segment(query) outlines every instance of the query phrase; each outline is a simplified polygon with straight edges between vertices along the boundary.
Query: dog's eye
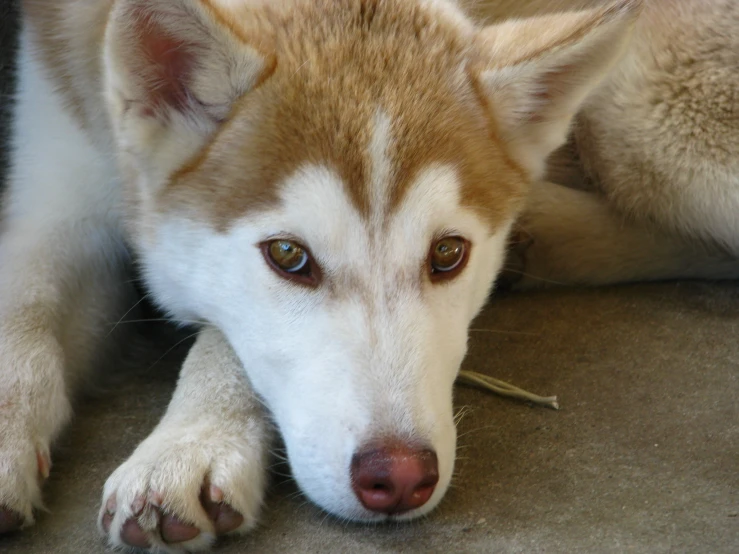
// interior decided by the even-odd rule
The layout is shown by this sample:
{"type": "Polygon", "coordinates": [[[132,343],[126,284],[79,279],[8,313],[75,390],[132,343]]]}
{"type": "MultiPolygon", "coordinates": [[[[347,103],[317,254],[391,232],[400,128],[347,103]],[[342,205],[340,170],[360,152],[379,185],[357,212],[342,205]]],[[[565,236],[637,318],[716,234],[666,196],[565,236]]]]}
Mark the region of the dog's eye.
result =
{"type": "Polygon", "coordinates": [[[452,278],[458,274],[465,266],[468,258],[469,244],[465,239],[455,236],[451,236],[442,238],[433,244],[429,256],[429,263],[432,281],[444,280],[452,278]]]}
{"type": "Polygon", "coordinates": [[[295,241],[284,239],[278,239],[262,244],[262,253],[269,264],[281,277],[304,284],[316,285],[318,281],[317,269],[307,250],[295,241]]]}
{"type": "Polygon", "coordinates": [[[289,273],[300,273],[307,265],[309,260],[306,251],[299,245],[291,241],[285,240],[277,240],[271,242],[269,246],[269,254],[272,260],[278,265],[280,269],[289,273]]]}

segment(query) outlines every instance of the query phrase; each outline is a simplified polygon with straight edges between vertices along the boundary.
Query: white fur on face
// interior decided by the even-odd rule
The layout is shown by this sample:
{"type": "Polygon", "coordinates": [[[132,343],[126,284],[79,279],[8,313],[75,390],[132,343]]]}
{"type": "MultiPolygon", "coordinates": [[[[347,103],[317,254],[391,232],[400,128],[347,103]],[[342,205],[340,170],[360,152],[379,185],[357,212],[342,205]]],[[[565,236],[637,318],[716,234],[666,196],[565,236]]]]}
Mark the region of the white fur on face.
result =
{"type": "Polygon", "coordinates": [[[352,491],[350,473],[351,456],[370,441],[392,438],[435,449],[438,457],[440,479],[432,499],[421,508],[399,517],[410,518],[430,511],[444,495],[453,471],[456,437],[452,414],[452,387],[466,350],[468,325],[485,301],[492,281],[502,263],[505,240],[510,222],[503,222],[491,237],[489,229],[472,211],[460,206],[460,182],[452,165],[431,165],[419,173],[399,208],[388,212],[386,188],[393,170],[386,154],[392,146],[389,119],[379,112],[370,149],[373,194],[368,219],[363,219],[352,204],[338,175],[321,165],[300,167],[281,187],[281,207],[240,221],[222,235],[192,220],[170,218],[159,230],[156,255],[148,256],[147,268],[155,295],[180,318],[204,317],[222,329],[240,357],[252,383],[272,411],[284,437],[294,475],[304,492],[319,505],[339,516],[356,519],[384,519],[362,507],[352,491]],[[293,238],[309,249],[322,270],[324,280],[317,289],[297,285],[278,276],[265,262],[257,245],[272,238],[293,238]],[[432,284],[426,274],[426,259],[433,240],[443,235],[462,235],[474,245],[467,268],[451,282],[432,284]]]}

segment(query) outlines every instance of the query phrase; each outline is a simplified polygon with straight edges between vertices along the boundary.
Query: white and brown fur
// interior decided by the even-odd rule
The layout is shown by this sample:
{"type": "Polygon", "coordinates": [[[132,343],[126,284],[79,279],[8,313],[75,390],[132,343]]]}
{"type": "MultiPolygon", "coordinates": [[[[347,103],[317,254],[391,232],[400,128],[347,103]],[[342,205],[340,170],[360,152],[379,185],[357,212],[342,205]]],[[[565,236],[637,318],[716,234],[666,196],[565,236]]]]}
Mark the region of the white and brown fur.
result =
{"type": "MultiPolygon", "coordinates": [[[[295,479],[311,500],[340,517],[362,520],[418,517],[439,504],[452,476],[456,438],[452,415],[452,386],[466,349],[467,329],[504,264],[508,234],[522,209],[521,228],[534,239],[524,254],[526,274],[553,281],[595,283],[688,275],[732,275],[737,244],[732,206],[737,201],[737,39],[738,9],[729,1],[651,0],[640,17],[641,2],[624,0],[582,11],[484,26],[450,0],[25,0],[13,158],[0,250],[0,529],[32,524],[50,464],[49,447],[71,415],[70,398],[93,364],[109,326],[132,304],[123,273],[134,251],[151,296],[176,321],[203,321],[203,328],[183,367],[177,389],[163,421],[106,482],[100,516],[100,528],[113,545],[140,544],[169,552],[205,548],[222,532],[246,532],[256,524],[264,492],[270,432],[262,402],[282,433],[295,479]],[[378,439],[425,445],[438,455],[439,482],[429,502],[401,516],[381,516],[363,508],[352,492],[348,467],[354,451],[378,439]],[[317,286],[304,287],[280,278],[265,262],[258,244],[273,237],[294,238],[309,248],[323,275],[317,286]],[[574,143],[586,170],[566,173],[588,176],[603,192],[587,192],[544,182],[549,155],[565,142],[576,117],[574,143]],[[468,264],[456,278],[440,283],[429,278],[427,257],[434,240],[452,233],[471,244],[468,264]],[[187,540],[166,541],[175,526],[187,540]]],[[[508,9],[508,2],[490,3],[481,10],[508,9]]]]}
{"type": "MultiPolygon", "coordinates": [[[[564,285],[599,285],[623,282],[683,278],[731,279],[739,277],[739,20],[739,4],[733,1],[649,0],[637,23],[627,51],[610,75],[584,103],[575,121],[569,143],[550,158],[547,178],[534,184],[516,234],[518,245],[511,254],[512,277],[518,288],[564,285]]],[[[532,15],[566,6],[584,8],[604,4],[603,0],[529,1],[486,0],[477,8],[490,19],[532,15]]]]}

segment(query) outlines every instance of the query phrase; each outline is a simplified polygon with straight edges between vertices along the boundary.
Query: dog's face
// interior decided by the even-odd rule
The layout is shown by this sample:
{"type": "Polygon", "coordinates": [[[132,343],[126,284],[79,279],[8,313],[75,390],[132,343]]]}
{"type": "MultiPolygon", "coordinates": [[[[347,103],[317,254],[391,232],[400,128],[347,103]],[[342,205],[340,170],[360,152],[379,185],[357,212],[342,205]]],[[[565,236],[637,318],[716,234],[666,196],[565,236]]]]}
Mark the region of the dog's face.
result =
{"type": "MultiPolygon", "coordinates": [[[[465,195],[464,177],[457,164],[441,159],[424,160],[405,177],[393,158],[394,120],[379,107],[375,115],[361,124],[368,143],[360,146],[362,179],[353,184],[330,160],[303,161],[290,169],[274,184],[276,197],[265,207],[236,218],[221,230],[177,210],[162,216],[148,269],[154,291],[174,297],[168,306],[183,318],[204,317],[224,331],[242,360],[253,385],[269,407],[282,432],[295,477],[309,496],[331,512],[354,518],[382,517],[362,507],[353,492],[349,467],[354,455],[376,444],[398,442],[415,449],[430,449],[437,454],[439,481],[434,497],[418,512],[431,508],[441,497],[451,477],[455,452],[455,433],[452,416],[452,386],[466,349],[467,326],[482,305],[503,257],[504,244],[523,182],[513,170],[494,177],[509,178],[507,195],[490,194],[490,218],[465,195]],[[352,189],[352,185],[367,186],[362,193],[352,189]],[[369,194],[362,202],[353,194],[369,194]]],[[[222,137],[227,159],[252,146],[250,139],[234,140],[227,131],[222,137]]],[[[225,166],[218,179],[239,181],[244,175],[225,166]]],[[[493,145],[481,124],[477,140],[493,145]]],[[[201,180],[210,169],[204,168],[187,179],[201,180]]],[[[477,159],[459,158],[459,164],[484,163],[477,159]]],[[[460,152],[460,145],[450,141],[445,147],[460,152]]],[[[486,152],[492,160],[497,157],[493,146],[486,152]]],[[[424,140],[439,140],[432,134],[424,140]]]]}
{"type": "MultiPolygon", "coordinates": [[[[379,196],[370,214],[363,214],[352,201],[340,174],[327,164],[302,164],[278,184],[279,197],[274,206],[233,221],[227,230],[216,231],[173,213],[157,231],[156,254],[149,259],[150,282],[157,293],[173,295],[178,299],[168,305],[184,318],[204,317],[224,331],[240,357],[252,383],[271,410],[283,436],[295,478],[309,496],[327,510],[348,518],[384,518],[362,506],[353,491],[350,467],[354,456],[377,445],[396,442],[417,450],[430,449],[438,455],[438,483],[434,496],[417,511],[409,511],[399,517],[418,515],[434,506],[447,488],[453,469],[456,436],[452,415],[452,386],[466,349],[467,326],[482,305],[501,262],[512,210],[494,226],[462,203],[462,187],[459,174],[452,165],[428,163],[415,172],[402,201],[392,208],[379,196]]],[[[394,182],[385,172],[391,165],[382,151],[367,152],[377,174],[368,176],[384,188],[394,182]]],[[[387,141],[387,123],[377,118],[373,146],[387,141]]]]}
{"type": "MultiPolygon", "coordinates": [[[[282,433],[295,479],[312,500],[335,514],[352,519],[409,518],[428,512],[442,498],[452,476],[456,437],[452,414],[452,386],[466,351],[467,327],[482,306],[503,260],[505,242],[529,180],[540,173],[546,155],[562,141],[585,80],[571,64],[588,57],[578,50],[537,71],[526,66],[517,77],[515,59],[496,69],[491,52],[510,59],[507,30],[479,30],[449,3],[426,0],[285,2],[270,6],[219,7],[191,0],[178,11],[165,2],[124,2],[109,30],[107,64],[111,111],[130,186],[131,224],[147,280],[157,301],[180,320],[202,319],[222,330],[236,350],[254,387],[270,409],[282,433]],[[565,101],[556,97],[569,81],[574,83],[565,101]],[[541,98],[552,83],[551,101],[541,98]]],[[[594,12],[567,23],[574,28],[609,27],[619,14],[594,12]]],[[[586,72],[591,82],[602,70],[586,72]]]]}

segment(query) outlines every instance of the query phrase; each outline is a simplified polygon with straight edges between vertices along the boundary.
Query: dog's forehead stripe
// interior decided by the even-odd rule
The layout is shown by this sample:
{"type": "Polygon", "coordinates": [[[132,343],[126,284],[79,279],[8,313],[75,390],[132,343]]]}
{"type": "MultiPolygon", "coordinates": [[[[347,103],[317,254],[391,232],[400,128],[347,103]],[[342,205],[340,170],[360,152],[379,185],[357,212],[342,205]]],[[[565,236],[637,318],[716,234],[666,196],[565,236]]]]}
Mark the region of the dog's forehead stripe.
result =
{"type": "Polygon", "coordinates": [[[378,108],[373,121],[373,130],[369,147],[370,175],[371,183],[368,191],[372,197],[369,203],[370,219],[373,224],[381,224],[386,212],[389,188],[393,174],[389,153],[392,147],[391,122],[390,118],[385,112],[378,108]]]}

